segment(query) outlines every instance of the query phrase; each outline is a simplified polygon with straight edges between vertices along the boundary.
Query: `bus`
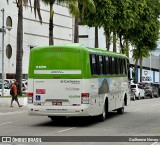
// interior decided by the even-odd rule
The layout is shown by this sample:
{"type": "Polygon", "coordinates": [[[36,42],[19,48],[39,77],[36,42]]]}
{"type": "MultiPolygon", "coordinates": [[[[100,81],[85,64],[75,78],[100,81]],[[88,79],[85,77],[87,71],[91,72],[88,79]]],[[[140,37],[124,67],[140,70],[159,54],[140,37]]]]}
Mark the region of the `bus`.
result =
{"type": "Polygon", "coordinates": [[[61,46],[46,46],[36,47],[31,49],[29,62],[28,83],[28,91],[27,95],[28,99],[28,109],[29,115],[35,115],[48,116],[52,120],[61,119],[66,117],[83,116],[98,116],[101,121],[104,121],[109,111],[116,111],[121,114],[124,112],[124,106],[128,105],[130,101],[129,89],[128,80],[128,69],[127,67],[129,62],[127,57],[123,54],[107,51],[101,48],[88,48],[81,44],[72,43],[74,44],[63,45],[61,46]]]}

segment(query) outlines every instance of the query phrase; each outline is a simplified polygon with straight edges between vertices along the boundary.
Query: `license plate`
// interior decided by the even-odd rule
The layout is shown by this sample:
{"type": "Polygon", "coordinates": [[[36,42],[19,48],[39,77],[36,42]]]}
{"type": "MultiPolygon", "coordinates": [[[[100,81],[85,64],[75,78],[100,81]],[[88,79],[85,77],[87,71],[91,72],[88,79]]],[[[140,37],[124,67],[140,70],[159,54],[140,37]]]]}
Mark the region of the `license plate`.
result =
{"type": "Polygon", "coordinates": [[[62,102],[52,102],[52,106],[53,105],[61,106],[62,104],[62,102]]]}

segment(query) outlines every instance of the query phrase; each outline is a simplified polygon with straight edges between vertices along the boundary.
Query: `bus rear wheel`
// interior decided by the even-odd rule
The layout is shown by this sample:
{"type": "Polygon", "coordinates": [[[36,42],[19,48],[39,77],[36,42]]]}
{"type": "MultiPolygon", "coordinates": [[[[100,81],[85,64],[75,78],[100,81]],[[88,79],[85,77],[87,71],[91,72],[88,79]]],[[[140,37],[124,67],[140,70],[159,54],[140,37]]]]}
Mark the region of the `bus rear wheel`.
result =
{"type": "Polygon", "coordinates": [[[123,114],[124,112],[124,107],[120,107],[122,108],[117,109],[117,113],[119,114],[123,114]]]}
{"type": "Polygon", "coordinates": [[[108,111],[108,101],[105,101],[105,103],[102,114],[97,117],[99,117],[99,121],[104,121],[106,118],[108,111]]]}
{"type": "Polygon", "coordinates": [[[119,114],[123,114],[124,112],[125,101],[125,99],[121,108],[117,109],[117,113],[119,114]]]}

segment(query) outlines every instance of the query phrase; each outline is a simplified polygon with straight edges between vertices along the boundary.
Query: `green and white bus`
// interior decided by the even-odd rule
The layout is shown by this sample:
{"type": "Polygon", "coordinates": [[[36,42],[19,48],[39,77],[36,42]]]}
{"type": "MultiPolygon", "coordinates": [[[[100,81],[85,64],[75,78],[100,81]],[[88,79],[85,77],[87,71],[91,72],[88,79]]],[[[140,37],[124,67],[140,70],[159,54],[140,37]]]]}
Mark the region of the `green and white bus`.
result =
{"type": "Polygon", "coordinates": [[[50,117],[53,120],[58,118],[74,116],[99,116],[100,120],[105,120],[108,111],[116,111],[119,113],[123,113],[124,107],[128,105],[130,101],[129,89],[128,84],[128,76],[127,67],[128,59],[125,55],[118,53],[110,52],[103,49],[97,48],[88,48],[81,44],[68,44],[70,45],[56,46],[50,46],[36,47],[31,50],[29,63],[28,84],[28,107],[30,115],[41,115],[50,117]]]}

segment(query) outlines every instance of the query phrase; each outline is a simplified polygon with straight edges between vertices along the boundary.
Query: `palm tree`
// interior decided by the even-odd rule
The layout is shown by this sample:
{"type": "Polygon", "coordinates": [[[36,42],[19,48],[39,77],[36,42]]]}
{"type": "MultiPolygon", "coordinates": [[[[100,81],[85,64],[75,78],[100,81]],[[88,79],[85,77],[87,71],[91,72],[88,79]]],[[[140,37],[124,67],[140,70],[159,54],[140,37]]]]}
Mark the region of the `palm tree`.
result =
{"type": "MultiPolygon", "coordinates": [[[[18,18],[17,35],[17,44],[16,61],[16,73],[15,77],[18,83],[18,94],[21,95],[22,95],[21,86],[22,88],[22,59],[23,43],[23,6],[27,6],[29,2],[31,9],[32,10],[31,4],[31,0],[16,0],[16,2],[18,10],[18,18]]],[[[37,12],[40,20],[41,23],[42,21],[42,20],[40,12],[40,5],[39,0],[34,0],[34,7],[35,17],[37,12]]],[[[8,0],[6,1],[9,2],[8,0]]]]}
{"type": "Polygon", "coordinates": [[[134,49],[133,52],[133,56],[132,56],[135,61],[135,69],[134,67],[135,73],[135,83],[139,82],[138,81],[136,77],[139,77],[137,75],[137,71],[136,71],[138,63],[138,60],[140,60],[140,82],[142,82],[142,62],[144,57],[148,57],[149,55],[149,50],[148,50],[144,48],[143,49],[141,48],[136,48],[138,49],[134,49]]]}
{"type": "MultiPolygon", "coordinates": [[[[86,9],[87,8],[93,12],[94,13],[96,9],[94,4],[94,0],[76,0],[77,2],[78,12],[79,10],[78,14],[76,11],[76,13],[73,11],[70,12],[75,16],[74,34],[74,43],[78,43],[79,41],[79,28],[78,30],[79,22],[79,13],[81,13],[82,17],[82,22],[83,20],[84,13],[86,9]],[[82,5],[82,11],[80,12],[79,8],[79,4],[82,5]]],[[[98,35],[98,31],[97,31],[95,27],[95,32],[97,32],[96,34],[98,35]]],[[[98,41],[97,42],[98,44],[98,41]]]]}
{"type": "MultiPolygon", "coordinates": [[[[58,4],[63,3],[67,4],[67,5],[69,8],[70,13],[75,16],[75,35],[74,42],[78,42],[78,26],[79,10],[78,6],[79,4],[83,4],[82,14],[83,13],[84,13],[85,8],[88,7],[92,9],[93,9],[94,5],[93,0],[57,0],[57,1],[58,4]]],[[[53,32],[53,19],[54,13],[53,6],[56,1],[56,0],[42,0],[44,3],[50,6],[50,12],[49,27],[49,45],[54,45],[53,32]]]]}

